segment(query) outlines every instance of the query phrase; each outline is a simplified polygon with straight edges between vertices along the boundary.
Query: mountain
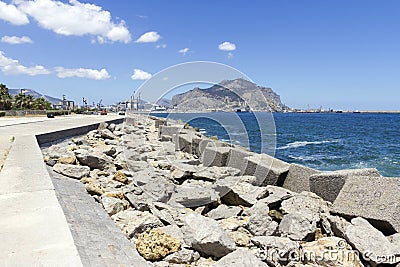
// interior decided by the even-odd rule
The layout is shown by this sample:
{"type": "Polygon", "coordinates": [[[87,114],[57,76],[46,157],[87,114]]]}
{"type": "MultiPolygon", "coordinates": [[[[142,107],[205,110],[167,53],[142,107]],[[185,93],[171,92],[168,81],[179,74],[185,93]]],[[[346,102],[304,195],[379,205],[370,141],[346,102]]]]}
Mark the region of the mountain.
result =
{"type": "Polygon", "coordinates": [[[44,99],[48,101],[52,104],[59,104],[59,102],[62,102],[62,99],[57,98],[46,95],[43,95],[34,90],[30,89],[9,89],[9,91],[10,95],[14,96],[22,92],[26,94],[31,95],[36,99],[37,98],[43,97],[44,99]]]}
{"type": "Polygon", "coordinates": [[[165,98],[163,98],[159,99],[156,103],[158,105],[162,107],[168,107],[168,108],[172,106],[171,103],[173,102],[169,99],[165,98]]]}
{"type": "Polygon", "coordinates": [[[240,78],[233,80],[225,80],[217,84],[205,89],[195,88],[187,92],[173,96],[172,101],[172,105],[177,107],[177,110],[182,111],[204,111],[215,110],[232,111],[238,109],[243,109],[248,106],[251,110],[258,111],[268,111],[266,110],[281,112],[288,108],[284,105],[282,103],[279,95],[270,88],[259,86],[245,79],[240,78]]]}

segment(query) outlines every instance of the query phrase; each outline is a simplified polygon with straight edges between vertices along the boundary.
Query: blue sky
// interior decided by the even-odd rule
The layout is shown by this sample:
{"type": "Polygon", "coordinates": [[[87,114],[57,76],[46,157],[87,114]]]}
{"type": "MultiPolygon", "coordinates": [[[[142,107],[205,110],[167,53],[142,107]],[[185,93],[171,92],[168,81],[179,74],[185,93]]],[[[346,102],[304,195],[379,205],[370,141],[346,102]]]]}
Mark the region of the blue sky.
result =
{"type": "Polygon", "coordinates": [[[259,85],[271,87],[281,96],[283,102],[291,107],[304,108],[308,106],[343,109],[400,109],[400,34],[400,1],[350,1],[307,1],[174,1],[92,0],[85,1],[21,0],[0,0],[0,81],[10,88],[31,88],[48,95],[60,97],[64,94],[69,98],[80,102],[83,96],[91,102],[101,100],[109,104],[128,97],[145,81],[131,79],[135,69],[140,70],[134,78],[146,79],[165,68],[180,63],[192,61],[213,61],[229,65],[244,73],[259,85]],[[218,49],[225,41],[230,43],[223,46],[224,50],[218,49]]]}

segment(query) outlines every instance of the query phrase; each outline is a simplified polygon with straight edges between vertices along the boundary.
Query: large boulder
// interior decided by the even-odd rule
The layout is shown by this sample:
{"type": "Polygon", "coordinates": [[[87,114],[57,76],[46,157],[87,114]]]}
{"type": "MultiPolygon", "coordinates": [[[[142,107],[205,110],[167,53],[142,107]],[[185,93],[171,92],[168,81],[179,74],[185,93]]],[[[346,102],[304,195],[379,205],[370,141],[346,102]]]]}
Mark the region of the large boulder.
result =
{"type": "Polygon", "coordinates": [[[268,265],[267,264],[263,262],[248,250],[246,249],[237,249],[237,250],[227,255],[222,258],[214,265],[212,266],[217,267],[227,267],[225,266],[234,267],[242,267],[246,266],[257,267],[268,267],[268,265]]]}
{"type": "Polygon", "coordinates": [[[396,232],[400,232],[400,221],[399,217],[400,211],[400,179],[392,178],[358,176],[360,177],[349,177],[333,204],[332,212],[349,218],[360,217],[367,219],[376,228],[388,235],[392,234],[396,232]]]}
{"type": "Polygon", "coordinates": [[[293,241],[288,238],[284,237],[270,236],[256,236],[251,238],[251,242],[259,248],[260,253],[260,257],[265,257],[268,262],[272,263],[276,266],[285,265],[290,261],[290,257],[293,257],[293,255],[300,255],[300,246],[298,241],[293,241]]]}
{"type": "Polygon", "coordinates": [[[111,216],[119,212],[124,210],[124,202],[121,200],[117,198],[111,197],[102,197],[101,200],[101,202],[106,212],[111,216]]]}
{"type": "Polygon", "coordinates": [[[316,222],[311,214],[303,212],[294,212],[284,216],[279,225],[279,232],[280,236],[289,238],[292,240],[300,241],[303,240],[310,239],[312,235],[316,232],[317,226],[316,222]]]}
{"type": "Polygon", "coordinates": [[[346,181],[350,177],[356,176],[371,177],[380,177],[380,175],[376,169],[351,169],[347,170],[342,170],[322,173],[311,175],[309,179],[310,186],[310,190],[327,201],[334,202],[346,181]]]}
{"type": "Polygon", "coordinates": [[[225,219],[231,217],[233,217],[239,214],[242,210],[240,207],[234,206],[219,205],[216,209],[214,209],[207,213],[207,216],[215,220],[225,219]]]}
{"type": "Polygon", "coordinates": [[[221,198],[222,202],[228,205],[236,205],[251,206],[255,204],[257,200],[265,196],[268,190],[264,187],[260,187],[252,185],[252,182],[257,179],[253,176],[229,176],[222,179],[217,180],[213,185],[213,187],[218,193],[221,198]]]}
{"type": "Polygon", "coordinates": [[[345,235],[345,239],[355,248],[360,252],[369,260],[373,263],[378,264],[395,264],[400,262],[400,252],[396,248],[380,231],[375,228],[366,220],[362,218],[358,217],[351,220],[351,224],[346,229],[345,235]]]}
{"type": "Polygon", "coordinates": [[[114,221],[124,232],[128,238],[137,238],[139,234],[145,232],[146,230],[163,226],[162,222],[155,216],[150,213],[146,211],[142,212],[137,210],[129,209],[130,210],[125,210],[118,213],[110,217],[114,220],[114,221]]]}
{"type": "Polygon", "coordinates": [[[185,238],[186,243],[189,244],[196,250],[203,254],[220,258],[230,253],[236,249],[235,243],[231,237],[221,228],[215,220],[208,218],[198,214],[193,213],[189,213],[183,217],[184,226],[182,228],[185,238]]]}
{"type": "Polygon", "coordinates": [[[210,181],[214,181],[230,176],[237,176],[240,174],[240,170],[235,168],[229,167],[223,167],[211,166],[213,167],[201,168],[193,174],[193,178],[198,179],[210,181]]]}
{"type": "Polygon", "coordinates": [[[300,193],[303,191],[311,191],[310,184],[309,180],[311,175],[322,173],[320,171],[300,165],[296,164],[290,164],[288,174],[284,182],[283,187],[294,192],[300,193]]]}
{"type": "Polygon", "coordinates": [[[74,151],[76,157],[81,164],[84,165],[88,166],[93,169],[97,169],[104,170],[114,166],[112,158],[100,152],[95,152],[79,149],[74,151]]]}
{"type": "Polygon", "coordinates": [[[269,215],[269,206],[264,203],[258,202],[250,209],[245,212],[250,215],[250,217],[246,227],[250,232],[252,234],[256,236],[263,236],[272,235],[276,233],[278,225],[278,223],[272,220],[272,219],[269,215]]]}
{"type": "Polygon", "coordinates": [[[289,169],[290,164],[287,163],[272,157],[266,154],[257,154],[259,155],[250,156],[245,158],[245,164],[246,168],[243,173],[245,175],[251,175],[257,177],[257,181],[258,185],[264,186],[269,185],[282,185],[285,179],[289,169]]]}
{"type": "Polygon", "coordinates": [[[212,188],[212,184],[209,182],[194,180],[186,180],[182,185],[176,186],[175,191],[173,192],[169,201],[173,206],[175,202],[187,207],[197,207],[201,206],[218,201],[219,197],[216,191],[212,188]]]}
{"type": "Polygon", "coordinates": [[[90,168],[86,166],[78,166],[74,165],[57,163],[53,166],[53,170],[56,172],[69,177],[72,178],[79,179],[89,176],[90,172],[90,168]]]}

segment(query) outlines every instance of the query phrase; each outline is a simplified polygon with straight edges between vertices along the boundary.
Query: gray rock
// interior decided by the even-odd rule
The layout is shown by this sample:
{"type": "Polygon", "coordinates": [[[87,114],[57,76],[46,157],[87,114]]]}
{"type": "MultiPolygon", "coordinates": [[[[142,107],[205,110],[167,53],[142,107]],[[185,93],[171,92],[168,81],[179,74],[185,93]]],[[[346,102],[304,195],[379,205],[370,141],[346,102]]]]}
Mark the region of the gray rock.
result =
{"type": "Polygon", "coordinates": [[[181,229],[176,225],[169,225],[161,227],[159,229],[178,240],[181,241],[181,247],[186,248],[184,247],[188,247],[188,246],[185,242],[183,233],[181,229]]]}
{"type": "Polygon", "coordinates": [[[369,220],[372,225],[384,233],[388,235],[392,234],[396,232],[400,232],[400,222],[399,218],[400,210],[400,179],[379,177],[349,177],[339,195],[334,202],[332,209],[332,213],[335,213],[345,217],[361,217],[369,220]]]}
{"type": "Polygon", "coordinates": [[[269,215],[269,210],[268,205],[260,202],[255,204],[252,208],[245,212],[250,215],[250,217],[246,227],[252,234],[256,236],[273,235],[277,231],[278,223],[272,220],[272,219],[269,215]]]}
{"type": "Polygon", "coordinates": [[[290,164],[288,174],[284,182],[283,187],[294,192],[300,193],[303,191],[311,191],[309,179],[311,175],[322,173],[320,171],[309,168],[301,165],[295,164],[290,164]]]}
{"type": "Polygon", "coordinates": [[[108,125],[108,123],[106,122],[101,122],[98,127],[98,130],[102,130],[107,129],[108,125]]]}
{"type": "Polygon", "coordinates": [[[125,210],[118,213],[112,216],[111,217],[117,225],[121,228],[128,238],[137,238],[138,235],[148,229],[150,229],[163,226],[162,222],[155,216],[150,213],[146,211],[142,212],[137,210],[129,209],[131,210],[125,210]]]}
{"type": "Polygon", "coordinates": [[[68,164],[64,164],[58,163],[53,166],[53,170],[56,172],[69,177],[77,179],[81,179],[81,178],[89,176],[90,172],[90,168],[86,166],[79,166],[68,164]]]}
{"type": "Polygon", "coordinates": [[[207,213],[207,216],[215,220],[223,219],[231,217],[238,215],[243,210],[239,207],[233,206],[220,205],[215,209],[214,209],[207,213]]]}
{"type": "Polygon", "coordinates": [[[229,205],[241,205],[249,207],[255,204],[259,198],[264,196],[268,190],[264,187],[258,187],[246,182],[242,182],[249,176],[242,177],[244,176],[233,177],[231,176],[224,179],[219,180],[213,186],[217,192],[218,192],[222,202],[229,205]]]}
{"type": "Polygon", "coordinates": [[[266,185],[266,189],[267,193],[262,196],[262,200],[265,204],[266,202],[270,208],[280,206],[281,202],[290,198],[295,195],[294,193],[284,188],[275,186],[268,185],[267,187],[266,185]]]}
{"type": "Polygon", "coordinates": [[[260,257],[265,257],[268,262],[272,263],[276,266],[280,266],[282,264],[289,262],[289,256],[300,255],[300,246],[298,241],[293,241],[288,238],[284,237],[268,236],[258,236],[251,238],[251,242],[259,248],[260,257]]]}
{"type": "Polygon", "coordinates": [[[108,128],[110,131],[114,131],[116,127],[116,124],[112,123],[108,126],[108,128]]]}
{"type": "Polygon", "coordinates": [[[182,219],[184,215],[185,215],[189,212],[184,206],[174,202],[174,206],[159,202],[153,202],[155,203],[151,203],[150,208],[151,212],[161,220],[166,222],[171,225],[183,226],[184,224],[182,219]]]}
{"type": "Polygon", "coordinates": [[[351,224],[346,229],[345,238],[351,245],[368,258],[371,262],[379,264],[395,264],[400,262],[400,253],[396,248],[381,232],[376,229],[366,220],[362,218],[358,217],[351,220],[351,224]]]}
{"type": "Polygon", "coordinates": [[[242,267],[246,266],[257,267],[268,267],[268,265],[267,264],[263,262],[248,250],[246,249],[237,249],[237,250],[227,255],[222,258],[214,265],[212,266],[217,267],[227,267],[225,266],[234,267],[242,267]]]}
{"type": "Polygon", "coordinates": [[[253,156],[247,157],[246,156],[245,161],[246,168],[243,174],[246,175],[252,175],[257,177],[257,181],[258,185],[266,186],[267,185],[279,185],[283,184],[285,178],[288,172],[290,164],[274,158],[268,155],[264,154],[261,154],[253,156]]]}
{"type": "Polygon", "coordinates": [[[119,145],[119,144],[118,140],[113,140],[107,139],[106,141],[105,139],[105,144],[108,145],[119,145]]]}
{"type": "Polygon", "coordinates": [[[172,171],[170,175],[172,179],[185,179],[192,178],[194,173],[198,171],[199,169],[199,167],[194,165],[178,162],[174,162],[170,164],[170,168],[172,171]]]}
{"type": "Polygon", "coordinates": [[[99,130],[99,132],[102,138],[107,139],[114,139],[117,137],[108,129],[102,129],[104,130],[99,130]]]}
{"type": "Polygon", "coordinates": [[[96,169],[103,170],[107,169],[111,167],[114,167],[112,158],[105,155],[105,154],[98,152],[91,152],[84,150],[78,149],[80,150],[75,150],[75,155],[79,162],[83,165],[89,166],[91,168],[96,169]]]}
{"type": "Polygon", "coordinates": [[[396,250],[400,253],[400,233],[395,233],[397,234],[394,234],[388,237],[388,240],[395,246],[396,250]]]}
{"type": "Polygon", "coordinates": [[[329,214],[330,206],[329,208],[328,203],[321,198],[313,193],[304,191],[303,192],[283,201],[281,205],[281,209],[284,214],[288,214],[300,212],[305,215],[309,215],[310,217],[309,219],[316,223],[316,222],[320,221],[320,214],[322,213],[329,214]]]}
{"type": "Polygon", "coordinates": [[[74,153],[68,150],[68,146],[64,145],[65,146],[59,145],[53,145],[48,148],[47,155],[48,155],[50,159],[57,160],[58,158],[65,157],[69,157],[69,156],[73,157],[74,155],[74,153]]]}
{"type": "Polygon", "coordinates": [[[245,158],[250,156],[253,155],[257,155],[253,152],[251,152],[243,148],[239,147],[234,147],[236,148],[231,148],[228,157],[227,161],[226,166],[231,167],[237,168],[241,170],[242,171],[241,173],[242,175],[245,169],[246,169],[245,162],[245,158]]]}
{"type": "Polygon", "coordinates": [[[202,161],[203,165],[207,167],[214,166],[222,167],[226,166],[229,155],[231,148],[229,147],[206,147],[203,153],[202,157],[202,161]]]}
{"type": "Polygon", "coordinates": [[[101,202],[106,212],[111,216],[119,212],[124,210],[124,204],[122,200],[112,197],[102,197],[101,200],[101,202]]]}
{"type": "Polygon", "coordinates": [[[310,184],[310,190],[325,200],[332,202],[336,199],[346,180],[350,177],[354,176],[377,177],[381,177],[376,169],[350,169],[348,170],[342,170],[311,175],[309,180],[310,184]]]}
{"type": "Polygon", "coordinates": [[[183,217],[184,226],[182,228],[185,238],[186,243],[191,245],[194,249],[204,254],[209,256],[222,257],[228,254],[236,249],[236,246],[233,240],[218,224],[215,220],[199,215],[195,213],[189,213],[183,217]]]}
{"type": "Polygon", "coordinates": [[[193,174],[193,178],[198,179],[210,181],[214,181],[230,176],[237,176],[240,174],[240,170],[239,170],[235,168],[227,167],[223,167],[211,166],[213,167],[202,168],[194,173],[193,174]]]}
{"type": "Polygon", "coordinates": [[[212,189],[212,184],[208,182],[193,180],[187,180],[181,185],[176,187],[174,192],[173,192],[169,202],[173,205],[173,203],[178,203],[186,207],[197,207],[201,206],[218,201],[219,197],[215,190],[212,189]]]}
{"type": "Polygon", "coordinates": [[[246,229],[243,227],[239,227],[239,228],[231,232],[229,232],[229,234],[233,239],[234,240],[236,245],[239,246],[244,247],[248,247],[250,244],[250,240],[253,235],[246,229]]]}
{"type": "Polygon", "coordinates": [[[343,218],[342,218],[338,216],[327,216],[332,232],[337,236],[341,238],[345,238],[345,234],[347,227],[351,224],[343,218]]]}
{"type": "Polygon", "coordinates": [[[293,240],[299,240],[297,241],[305,240],[310,235],[314,234],[317,228],[316,222],[310,214],[306,212],[296,212],[285,215],[281,221],[278,229],[280,236],[289,238],[293,240]]]}
{"type": "Polygon", "coordinates": [[[46,160],[46,164],[51,167],[52,167],[58,162],[55,160],[51,159],[47,161],[46,160]]]}
{"type": "Polygon", "coordinates": [[[195,251],[188,249],[183,249],[179,251],[171,254],[164,258],[165,261],[172,263],[176,266],[175,264],[189,264],[193,262],[198,260],[200,257],[199,253],[195,251]]]}

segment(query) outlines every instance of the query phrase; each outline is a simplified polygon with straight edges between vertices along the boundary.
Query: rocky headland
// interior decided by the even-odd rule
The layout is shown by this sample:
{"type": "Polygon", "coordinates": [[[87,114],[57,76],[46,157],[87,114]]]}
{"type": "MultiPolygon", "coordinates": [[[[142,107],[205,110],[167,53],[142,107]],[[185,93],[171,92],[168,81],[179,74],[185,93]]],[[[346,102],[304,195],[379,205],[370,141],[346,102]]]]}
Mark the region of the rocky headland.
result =
{"type": "Polygon", "coordinates": [[[266,155],[259,155],[239,146],[234,146],[202,135],[187,125],[142,115],[138,115],[119,125],[102,123],[97,130],[90,131],[87,135],[66,140],[42,148],[45,162],[56,172],[72,179],[78,179],[84,184],[87,191],[104,209],[150,266],[357,266],[396,266],[400,261],[400,179],[382,177],[376,169],[345,170],[332,172],[321,172],[298,165],[286,163],[266,155]]]}
{"type": "Polygon", "coordinates": [[[189,111],[204,112],[213,110],[234,111],[248,107],[255,111],[272,111],[281,112],[288,109],[281,101],[280,96],[270,88],[257,85],[245,79],[240,78],[238,79],[221,81],[220,83],[204,89],[196,88],[184,93],[178,94],[173,96],[171,104],[178,112],[189,111]]]}

